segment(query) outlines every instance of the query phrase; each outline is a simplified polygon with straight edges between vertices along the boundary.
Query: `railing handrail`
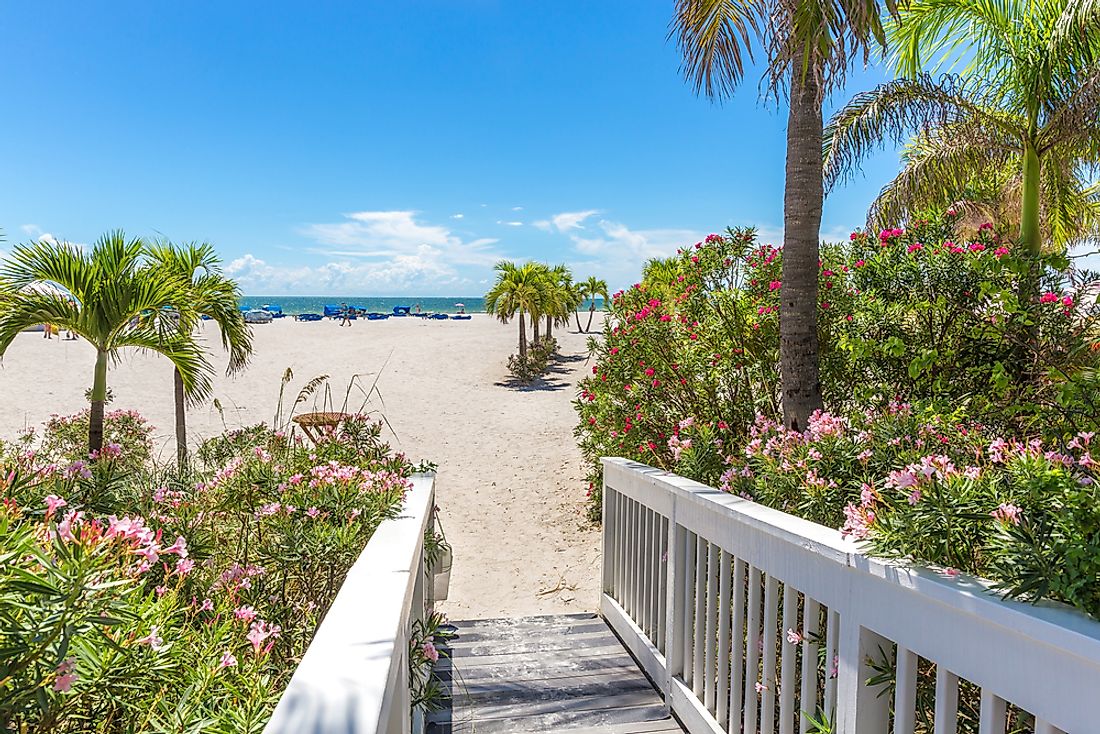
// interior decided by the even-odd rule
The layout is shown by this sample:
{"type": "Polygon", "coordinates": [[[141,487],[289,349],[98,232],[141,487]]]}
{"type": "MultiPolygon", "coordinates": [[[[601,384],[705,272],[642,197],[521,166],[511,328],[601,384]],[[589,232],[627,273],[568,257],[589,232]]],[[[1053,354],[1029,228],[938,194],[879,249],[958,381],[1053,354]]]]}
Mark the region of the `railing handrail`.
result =
{"type": "MultiPolygon", "coordinates": [[[[829,609],[831,623],[827,649],[839,650],[839,689],[834,693],[840,732],[876,731],[886,702],[867,686],[866,650],[896,643],[906,656],[908,676],[915,676],[916,655],[938,664],[940,669],[983,687],[994,722],[999,701],[1011,701],[1045,718],[1042,731],[1088,732],[1092,708],[1086,692],[1100,685],[1100,621],[1058,602],[1029,603],[1002,598],[987,580],[872,557],[840,532],[646,465],[619,458],[604,458],[605,515],[602,611],[657,682],[691,731],[708,731],[726,712],[714,713],[710,679],[701,691],[689,682],[700,677],[716,659],[710,625],[704,639],[706,661],[690,660],[692,624],[716,624],[708,615],[719,615],[717,626],[729,633],[729,611],[714,605],[715,587],[728,588],[729,578],[715,578],[714,563],[734,559],[768,578],[772,595],[777,583],[784,585],[782,618],[798,618],[798,593],[829,609]],[[685,593],[694,600],[695,608],[687,608],[685,593]]],[[[777,599],[763,604],[772,617],[764,629],[775,622],[777,599]]],[[[776,667],[773,654],[765,668],[776,667]]],[[[913,695],[908,681],[905,696],[913,695]]]]}
{"type": "MultiPolygon", "coordinates": [[[[730,494],[675,474],[627,459],[608,457],[603,459],[604,473],[641,472],[654,484],[682,498],[708,505],[709,509],[754,527],[777,538],[800,544],[803,549],[829,558],[856,570],[939,601],[956,604],[966,600],[968,612],[1061,648],[1068,653],[1100,661],[1100,623],[1079,610],[1055,601],[1044,601],[1034,604],[1005,598],[991,590],[990,581],[960,573],[953,578],[931,569],[866,555],[855,541],[843,537],[839,531],[730,494]]],[[[644,504],[646,500],[616,486],[617,490],[644,504]]]]}
{"type": "Polygon", "coordinates": [[[264,734],[301,734],[337,732],[344,734],[380,734],[409,729],[408,642],[410,623],[420,615],[413,608],[424,593],[424,537],[434,513],[434,474],[414,475],[400,516],[381,523],[348,573],[338,593],[283,694],[264,734]]]}

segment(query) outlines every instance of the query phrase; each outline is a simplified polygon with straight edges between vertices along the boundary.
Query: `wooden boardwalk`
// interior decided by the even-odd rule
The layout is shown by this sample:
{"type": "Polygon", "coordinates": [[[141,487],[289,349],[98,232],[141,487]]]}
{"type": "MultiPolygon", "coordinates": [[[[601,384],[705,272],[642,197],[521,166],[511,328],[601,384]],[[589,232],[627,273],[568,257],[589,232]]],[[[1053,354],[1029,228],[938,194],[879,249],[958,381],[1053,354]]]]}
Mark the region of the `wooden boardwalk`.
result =
{"type": "Polygon", "coordinates": [[[455,635],[445,647],[436,669],[450,696],[447,707],[429,716],[427,734],[518,734],[532,732],[569,732],[573,734],[671,734],[685,731],[670,715],[661,698],[607,624],[596,614],[565,615],[453,622],[455,635]]]}

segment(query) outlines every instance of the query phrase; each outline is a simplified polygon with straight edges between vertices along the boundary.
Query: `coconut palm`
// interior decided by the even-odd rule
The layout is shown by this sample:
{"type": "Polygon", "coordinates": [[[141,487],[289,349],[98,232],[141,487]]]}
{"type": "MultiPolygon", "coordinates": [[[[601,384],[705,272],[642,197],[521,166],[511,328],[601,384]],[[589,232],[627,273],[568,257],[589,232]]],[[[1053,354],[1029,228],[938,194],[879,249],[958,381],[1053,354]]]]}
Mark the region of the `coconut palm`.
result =
{"type": "MultiPolygon", "coordinates": [[[[697,91],[717,100],[733,95],[744,75],[743,56],[751,56],[757,46],[767,54],[767,89],[777,97],[784,93],[789,102],[784,210],[784,243],[780,346],[784,419],[789,428],[804,429],[811,413],[822,406],[820,386],[817,323],[820,225],[824,194],[822,175],[822,101],[830,90],[842,84],[853,58],[868,59],[871,46],[885,46],[885,37],[878,0],[677,0],[672,28],[683,57],[682,71],[697,91]]],[[[892,12],[895,0],[884,0],[892,12]]]]}
{"type": "MultiPolygon", "coordinates": [[[[183,333],[193,333],[203,316],[215,323],[219,329],[223,348],[230,354],[226,374],[233,374],[246,366],[252,353],[252,333],[238,307],[240,292],[236,283],[223,275],[213,246],[207,243],[190,243],[178,246],[166,241],[160,241],[149,246],[148,253],[151,262],[159,269],[189,285],[187,297],[193,318],[187,319],[181,318],[174,326],[183,333]]],[[[181,472],[185,469],[187,461],[186,396],[181,372],[177,367],[174,371],[175,423],[178,462],[181,472]]]]}
{"type": "MultiPolygon", "coordinates": [[[[591,276],[578,285],[579,292],[583,300],[589,300],[589,316],[586,326],[583,331],[586,333],[590,332],[591,324],[596,310],[595,297],[600,297],[605,304],[610,300],[607,284],[605,280],[591,276]]],[[[578,329],[580,328],[578,316],[578,329]]]]}
{"type": "Polygon", "coordinates": [[[568,325],[568,314],[573,310],[576,296],[573,281],[572,273],[566,265],[560,264],[548,269],[546,275],[546,285],[548,306],[545,312],[547,337],[553,337],[553,325],[568,325]]]}
{"type": "Polygon", "coordinates": [[[527,352],[525,313],[537,320],[540,311],[543,289],[541,284],[542,274],[538,266],[532,262],[519,266],[510,261],[500,261],[495,267],[498,279],[485,297],[486,312],[495,316],[504,324],[518,315],[519,327],[519,356],[525,359],[527,352]]]}
{"type": "Polygon", "coordinates": [[[165,308],[173,308],[184,319],[194,318],[189,304],[187,283],[142,264],[145,243],[139,238],[127,240],[121,230],[103,235],[89,251],[64,243],[41,241],[16,246],[0,268],[0,290],[8,292],[5,306],[0,312],[0,356],[6,351],[20,331],[35,324],[49,323],[83,337],[97,350],[92,384],[88,442],[89,453],[102,449],[104,407],[107,395],[108,364],[126,347],[161,353],[179,370],[186,394],[195,400],[210,393],[212,368],[190,333],[165,330],[160,324],[165,308]],[[54,284],[66,290],[69,296],[52,288],[27,288],[36,283],[54,284]]]}
{"type": "Polygon", "coordinates": [[[1059,247],[1095,232],[1100,192],[1081,176],[1082,170],[1100,163],[1100,3],[1069,0],[1002,0],[988,3],[969,0],[914,0],[900,8],[900,21],[889,33],[897,70],[904,77],[857,96],[833,118],[825,134],[825,179],[830,186],[847,178],[867,153],[891,139],[899,142],[916,133],[906,153],[901,174],[883,190],[868,216],[873,224],[901,220],[921,206],[950,204],[974,184],[1002,183],[1000,191],[986,201],[1019,221],[1019,242],[1028,253],[1039,253],[1045,236],[1059,247]],[[933,73],[950,64],[965,65],[960,76],[933,77],[924,67],[930,59],[938,60],[930,68],[933,73]]]}

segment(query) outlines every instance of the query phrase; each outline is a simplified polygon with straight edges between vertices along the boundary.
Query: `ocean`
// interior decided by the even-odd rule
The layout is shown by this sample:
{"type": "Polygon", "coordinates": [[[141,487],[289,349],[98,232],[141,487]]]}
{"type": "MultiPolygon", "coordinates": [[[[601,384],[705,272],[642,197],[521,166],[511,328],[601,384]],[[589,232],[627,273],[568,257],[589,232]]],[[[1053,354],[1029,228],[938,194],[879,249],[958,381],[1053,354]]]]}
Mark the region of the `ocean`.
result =
{"type": "MultiPolygon", "coordinates": [[[[418,303],[423,313],[459,313],[460,307],[456,304],[464,304],[467,313],[484,313],[484,299],[480,297],[396,297],[346,296],[243,296],[240,302],[240,308],[260,308],[265,305],[279,305],[285,314],[290,315],[305,313],[323,313],[325,304],[339,306],[343,304],[369,312],[392,313],[394,306],[410,306],[414,312],[418,303]]],[[[589,307],[587,300],[580,310],[587,311],[589,307]]],[[[602,308],[602,299],[597,299],[597,308],[602,308]]]]}

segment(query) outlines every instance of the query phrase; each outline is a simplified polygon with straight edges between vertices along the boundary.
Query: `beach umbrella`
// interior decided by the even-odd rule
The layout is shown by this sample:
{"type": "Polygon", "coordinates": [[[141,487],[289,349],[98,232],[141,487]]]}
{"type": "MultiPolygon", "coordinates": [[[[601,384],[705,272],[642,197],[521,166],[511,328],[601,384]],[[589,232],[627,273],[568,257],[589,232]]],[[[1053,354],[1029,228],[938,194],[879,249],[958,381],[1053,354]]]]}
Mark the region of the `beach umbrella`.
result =
{"type": "Polygon", "coordinates": [[[466,305],[463,303],[455,303],[454,306],[457,307],[463,307],[466,305]]]}

